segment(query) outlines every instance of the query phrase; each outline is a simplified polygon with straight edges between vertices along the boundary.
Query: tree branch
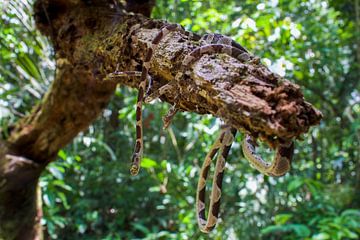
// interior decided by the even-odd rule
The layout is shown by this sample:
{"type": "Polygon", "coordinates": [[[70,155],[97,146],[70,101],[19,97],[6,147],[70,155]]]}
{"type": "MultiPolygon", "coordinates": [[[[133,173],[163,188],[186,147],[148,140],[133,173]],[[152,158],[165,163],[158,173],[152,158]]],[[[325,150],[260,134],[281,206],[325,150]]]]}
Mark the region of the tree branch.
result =
{"type": "MultiPolygon", "coordinates": [[[[165,23],[161,21],[149,20],[141,15],[117,14],[114,24],[114,14],[104,17],[102,13],[79,3],[78,7],[67,8],[66,17],[60,16],[52,20],[53,29],[57,29],[55,43],[58,54],[57,58],[58,72],[57,77],[41,104],[27,117],[20,122],[12,133],[9,141],[14,149],[20,149],[25,156],[38,162],[45,162],[54,157],[59,149],[68,143],[81,131],[87,128],[107,104],[114,91],[116,82],[105,80],[107,75],[115,70],[115,66],[119,66],[121,70],[139,70],[150,42],[165,23]],[[131,45],[129,33],[131,25],[142,24],[148,20],[147,24],[136,33],[131,45]]],[[[310,126],[318,123],[321,117],[321,113],[305,101],[299,87],[271,72],[263,65],[255,62],[241,63],[227,54],[205,55],[189,67],[190,72],[177,87],[163,96],[162,100],[173,103],[176,96],[177,105],[183,110],[201,114],[208,113],[223,119],[233,126],[261,138],[271,144],[275,144],[278,138],[285,139],[295,138],[309,130],[310,126]]],[[[166,36],[160,43],[152,59],[150,72],[155,81],[155,88],[161,86],[174,79],[175,74],[179,71],[183,58],[191,51],[203,43],[196,42],[179,32],[175,32],[166,36]]],[[[122,78],[117,82],[130,87],[138,87],[139,79],[122,78]]],[[[40,24],[40,30],[45,27],[40,24]]]]}
{"type": "MultiPolygon", "coordinates": [[[[89,1],[75,0],[71,1],[63,0],[37,0],[34,6],[35,17],[38,28],[46,35],[50,37],[56,50],[57,73],[54,81],[42,101],[30,114],[19,121],[10,134],[5,147],[0,149],[0,213],[0,236],[21,236],[24,232],[33,233],[34,229],[16,226],[27,226],[29,216],[36,223],[36,183],[41,172],[48,163],[56,157],[58,151],[67,144],[81,131],[85,130],[98,116],[107,105],[116,88],[117,83],[130,87],[138,87],[140,78],[121,78],[115,81],[108,78],[109,74],[115,71],[117,66],[122,70],[140,70],[151,41],[166,22],[150,20],[142,15],[129,14],[121,9],[104,4],[100,6],[89,4],[89,1]],[[15,192],[21,211],[14,205],[6,204],[15,192]],[[130,28],[138,23],[143,25],[134,36],[130,36],[130,28]],[[4,221],[10,222],[9,235],[3,235],[4,221]],[[15,211],[13,220],[5,215],[15,211]],[[28,204],[21,205],[22,201],[28,204]]],[[[296,138],[303,133],[307,132],[310,126],[318,124],[321,118],[321,113],[304,100],[299,87],[271,72],[263,65],[255,61],[243,63],[225,54],[211,54],[203,56],[188,68],[182,80],[176,84],[175,88],[165,94],[161,99],[171,104],[176,103],[181,110],[203,114],[208,113],[221,118],[236,128],[250,133],[274,146],[280,139],[287,140],[296,138]]],[[[155,89],[171,81],[180,70],[182,61],[189,52],[206,43],[196,41],[180,32],[173,32],[161,40],[152,58],[150,72],[154,81],[155,89]]]]}

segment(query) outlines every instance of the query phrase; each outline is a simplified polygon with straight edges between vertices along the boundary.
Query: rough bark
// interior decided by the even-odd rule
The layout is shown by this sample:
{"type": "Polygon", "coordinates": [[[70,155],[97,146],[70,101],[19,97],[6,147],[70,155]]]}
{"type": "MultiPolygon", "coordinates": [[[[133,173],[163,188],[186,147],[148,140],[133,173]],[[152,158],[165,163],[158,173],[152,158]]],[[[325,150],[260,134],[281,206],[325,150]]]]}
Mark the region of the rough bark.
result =
{"type": "Polygon", "coordinates": [[[12,153],[4,143],[0,142],[0,239],[41,239],[42,231],[40,220],[42,216],[42,210],[37,201],[40,196],[37,193],[37,184],[39,176],[43,168],[38,164],[31,160],[18,156],[12,155],[12,153]]]}
{"type": "MultiPolygon", "coordinates": [[[[139,78],[123,78],[116,82],[107,78],[108,74],[114,72],[117,66],[122,70],[139,70],[150,42],[165,22],[154,20],[150,21],[142,15],[129,14],[121,10],[121,6],[106,5],[106,1],[49,1],[38,0],[34,7],[37,26],[45,34],[51,38],[56,51],[57,73],[54,81],[41,103],[27,116],[21,120],[11,132],[0,155],[0,238],[11,239],[27,236],[33,240],[34,226],[41,212],[36,210],[36,183],[41,172],[50,161],[54,159],[58,151],[67,144],[81,131],[85,130],[97,117],[109,101],[118,83],[130,87],[138,88],[139,78]],[[129,37],[130,28],[139,23],[144,25],[134,38],[129,37]]],[[[176,101],[177,105],[183,110],[203,114],[208,113],[221,118],[236,128],[259,137],[271,145],[275,145],[280,140],[295,139],[321,120],[321,114],[308,103],[304,101],[303,96],[298,86],[272,73],[260,63],[241,63],[225,54],[205,55],[189,68],[189,72],[176,88],[164,95],[161,99],[172,104],[176,101]]],[[[175,31],[162,40],[152,59],[150,72],[155,82],[154,87],[157,88],[173,80],[186,54],[201,44],[175,31]]]]}

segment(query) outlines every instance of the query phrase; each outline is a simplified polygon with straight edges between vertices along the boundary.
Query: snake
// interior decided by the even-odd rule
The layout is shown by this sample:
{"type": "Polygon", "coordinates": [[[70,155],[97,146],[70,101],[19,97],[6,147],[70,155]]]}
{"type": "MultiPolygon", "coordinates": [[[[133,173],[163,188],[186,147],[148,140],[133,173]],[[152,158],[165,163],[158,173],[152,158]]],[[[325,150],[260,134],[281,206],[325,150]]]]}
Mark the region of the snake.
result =
{"type": "Polygon", "coordinates": [[[246,135],[244,139],[241,144],[243,153],[245,157],[255,169],[264,174],[269,176],[278,177],[285,175],[289,171],[291,167],[291,162],[293,157],[294,147],[294,143],[293,141],[285,143],[282,143],[277,146],[275,154],[274,159],[271,163],[263,160],[260,156],[256,154],[256,143],[250,135],[246,135]]]}
{"type": "MultiPolygon", "coordinates": [[[[197,187],[196,202],[197,216],[197,220],[199,227],[202,232],[207,233],[214,229],[216,225],[220,208],[221,192],[225,163],[227,157],[236,133],[238,129],[231,127],[227,127],[222,131],[205,158],[203,165],[201,169],[197,187]],[[210,166],[213,158],[220,149],[216,162],[211,193],[208,214],[207,218],[205,215],[206,182],[210,166]]],[[[281,144],[277,147],[274,159],[271,164],[265,161],[256,153],[256,143],[250,135],[246,134],[245,138],[242,143],[242,148],[245,158],[259,171],[264,174],[271,176],[281,176],[289,171],[293,154],[294,146],[293,142],[281,144]]],[[[208,44],[195,49],[184,58],[183,62],[183,66],[188,66],[192,63],[200,58],[204,54],[226,53],[242,62],[254,60],[255,58],[249,54],[247,50],[230,38],[217,34],[210,35],[205,35],[202,39],[208,44]]]]}
{"type": "MultiPolygon", "coordinates": [[[[245,157],[250,163],[254,168],[263,174],[271,176],[281,176],[285,174],[290,170],[292,157],[293,157],[294,145],[293,141],[289,142],[281,143],[277,146],[275,155],[274,160],[270,163],[263,160],[260,156],[256,154],[256,141],[250,134],[246,134],[244,139],[241,145],[243,153],[245,157]]],[[[207,50],[212,48],[213,53],[230,53],[229,55],[236,58],[240,61],[249,61],[253,60],[257,62],[256,57],[251,56],[249,52],[242,46],[229,37],[219,34],[206,34],[200,39],[208,44],[207,50]],[[221,49],[221,47],[215,46],[219,44],[224,44],[230,46],[228,50],[221,49]],[[240,50],[243,53],[239,53],[240,50]]],[[[194,49],[198,52],[206,52],[200,49],[194,49]]],[[[237,129],[232,129],[233,132],[237,129]]]]}
{"type": "Polygon", "coordinates": [[[220,209],[221,194],[222,188],[222,182],[224,174],[225,164],[226,159],[228,155],[236,133],[236,129],[229,127],[224,127],[221,131],[219,136],[214,143],[206,156],[201,169],[197,187],[196,198],[196,204],[197,220],[200,231],[207,233],[214,229],[217,222],[220,209]],[[217,156],[215,167],[211,193],[208,213],[206,218],[206,207],[205,203],[206,193],[206,183],[213,158],[220,149],[220,151],[217,156]]]}
{"type": "MultiPolygon", "coordinates": [[[[177,31],[182,33],[186,35],[189,39],[199,40],[201,38],[198,35],[191,32],[186,31],[180,24],[167,24],[159,30],[159,32],[155,36],[148,47],[148,49],[142,64],[142,68],[141,72],[137,71],[115,71],[110,77],[118,76],[120,77],[129,76],[129,77],[133,76],[140,77],[140,82],[138,88],[138,92],[136,104],[136,136],[134,149],[131,160],[130,174],[134,176],[138,174],[140,169],[141,161],[143,157],[143,151],[144,147],[143,138],[143,121],[142,110],[144,99],[148,94],[152,86],[152,80],[149,74],[149,71],[153,54],[161,40],[167,35],[171,32],[177,31]],[[146,90],[147,83],[148,82],[148,87],[146,90]]],[[[132,36],[141,28],[141,24],[136,24],[130,28],[130,36],[132,36]]],[[[175,111],[172,115],[173,115],[177,112],[175,111]]]]}
{"type": "MultiPolygon", "coordinates": [[[[241,62],[254,61],[259,61],[253,56],[243,47],[230,38],[219,34],[207,34],[198,40],[203,41],[207,44],[196,48],[184,57],[179,71],[174,80],[156,90],[150,96],[148,93],[151,88],[151,79],[149,75],[150,64],[153,54],[161,40],[168,34],[173,31],[178,31],[187,35],[189,38],[198,36],[184,30],[182,26],[178,24],[170,24],[162,27],[153,39],[149,47],[143,63],[141,72],[134,71],[116,72],[120,76],[140,76],[140,80],[139,89],[136,106],[136,141],[130,171],[131,175],[137,175],[139,171],[143,152],[142,106],[144,102],[149,102],[163,94],[181,80],[187,68],[205,54],[226,54],[237,59],[241,62]],[[145,94],[147,80],[149,83],[149,87],[145,94]]],[[[229,126],[223,128],[206,156],[200,171],[196,194],[196,206],[198,226],[202,232],[207,233],[215,228],[220,210],[221,191],[226,159],[228,155],[237,132],[236,128],[229,126]],[[212,161],[217,153],[217,156],[214,173],[208,213],[206,218],[206,183],[212,161]]],[[[247,134],[241,144],[243,153],[245,157],[255,169],[266,175],[273,176],[281,176],[287,173],[291,166],[294,148],[294,142],[289,142],[278,144],[275,155],[274,160],[270,163],[262,159],[256,152],[256,141],[251,135],[247,134]]],[[[164,127],[168,126],[172,118],[176,113],[177,109],[175,104],[164,118],[164,127]]]]}

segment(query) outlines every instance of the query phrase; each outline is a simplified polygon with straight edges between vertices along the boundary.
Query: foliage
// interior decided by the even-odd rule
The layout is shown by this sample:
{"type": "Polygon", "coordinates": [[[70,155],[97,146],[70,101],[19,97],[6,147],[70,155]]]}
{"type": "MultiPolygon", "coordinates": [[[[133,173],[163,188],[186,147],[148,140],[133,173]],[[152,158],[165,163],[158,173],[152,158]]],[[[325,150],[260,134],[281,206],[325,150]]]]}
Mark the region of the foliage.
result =
{"type": "Polygon", "coordinates": [[[0,128],[5,129],[15,123],[17,119],[30,111],[32,106],[41,99],[51,81],[54,68],[54,63],[51,57],[52,53],[51,47],[45,38],[41,34],[36,31],[31,14],[32,8],[31,2],[25,1],[5,1],[0,3],[0,13],[6,13],[1,15],[0,22],[0,128]]]}
{"type": "MultiPolygon", "coordinates": [[[[238,145],[243,136],[238,136],[229,158],[224,181],[221,221],[210,236],[215,239],[360,239],[359,184],[360,106],[358,64],[355,53],[359,40],[355,33],[356,20],[353,13],[353,1],[287,0],[257,1],[170,1],[158,0],[154,17],[180,23],[190,30],[200,33],[217,32],[231,36],[259,57],[274,71],[301,85],[306,99],[320,109],[325,115],[324,121],[296,144],[296,153],[292,172],[281,178],[264,177],[249,166],[242,156],[238,145]]],[[[145,124],[145,156],[139,176],[130,178],[128,169],[135,136],[135,110],[136,92],[120,87],[110,104],[99,119],[88,130],[77,137],[72,144],[59,152],[58,160],[50,164],[40,183],[43,192],[44,214],[43,223],[51,239],[206,239],[197,228],[194,206],[197,179],[200,166],[217,133],[219,121],[209,116],[199,116],[187,113],[177,115],[169,131],[162,130],[161,116],[165,114],[168,106],[158,103],[147,105],[144,112],[145,124]]],[[[49,44],[35,29],[31,16],[31,1],[1,1],[0,47],[0,128],[5,129],[30,110],[44,94],[54,75],[54,63],[49,44]]]]}
{"type": "Polygon", "coordinates": [[[310,239],[314,240],[337,239],[358,239],[360,232],[360,209],[348,209],[341,211],[342,208],[338,208],[331,198],[328,197],[332,195],[324,189],[324,185],[316,181],[305,178],[295,177],[288,185],[287,189],[290,196],[294,196],[300,193],[306,201],[302,201],[289,213],[281,213],[274,216],[274,225],[270,225],[262,229],[261,232],[267,239],[278,239],[280,236],[283,239],[310,239]]]}

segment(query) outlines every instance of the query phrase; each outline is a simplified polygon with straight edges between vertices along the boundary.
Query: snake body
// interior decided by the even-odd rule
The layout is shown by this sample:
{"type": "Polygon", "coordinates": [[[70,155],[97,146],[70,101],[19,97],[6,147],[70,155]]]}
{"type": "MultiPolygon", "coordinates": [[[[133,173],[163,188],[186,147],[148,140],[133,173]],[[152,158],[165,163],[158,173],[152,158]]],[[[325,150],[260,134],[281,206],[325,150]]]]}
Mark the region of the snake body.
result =
{"type": "MultiPolygon", "coordinates": [[[[220,206],[222,180],[225,163],[226,158],[231,147],[232,142],[237,131],[235,128],[229,127],[223,131],[215,142],[209,153],[206,157],[202,168],[201,169],[198,183],[196,203],[197,209],[197,219],[200,230],[207,233],[215,227],[218,217],[220,206]],[[212,190],[209,207],[208,218],[205,217],[205,189],[209,168],[212,160],[216,153],[220,149],[221,149],[216,162],[212,190]],[[223,141],[224,136],[232,136],[229,141],[223,141]]],[[[286,144],[279,145],[276,150],[275,158],[271,164],[263,160],[260,156],[256,154],[255,149],[256,144],[250,135],[246,135],[242,143],[242,147],[245,158],[258,170],[266,175],[275,176],[280,176],[285,174],[290,168],[294,147],[293,142],[286,144]]],[[[205,35],[202,39],[209,44],[196,49],[186,56],[182,65],[189,65],[193,62],[198,59],[204,54],[225,53],[237,59],[242,62],[254,59],[245,48],[238,44],[228,37],[222,37],[222,35],[205,35]]]]}
{"type": "MultiPolygon", "coordinates": [[[[274,159],[271,163],[264,161],[260,156],[256,154],[256,142],[250,135],[246,134],[245,138],[242,142],[241,146],[245,157],[255,169],[266,175],[273,176],[281,176],[285,174],[290,170],[292,157],[294,148],[293,142],[280,144],[277,147],[274,159]]],[[[254,59],[245,48],[230,38],[226,36],[219,34],[206,34],[201,39],[210,45],[206,48],[212,50],[212,53],[219,53],[219,51],[216,47],[219,44],[223,44],[231,46],[232,48],[226,51],[220,51],[221,52],[229,53],[231,51],[229,55],[236,58],[240,61],[244,61],[254,59]]],[[[201,51],[199,48],[197,51],[201,51]]]]}
{"type": "Polygon", "coordinates": [[[253,166],[255,168],[261,172],[266,175],[273,176],[281,176],[287,173],[290,169],[293,155],[294,147],[294,143],[292,142],[284,144],[280,144],[277,148],[275,153],[274,160],[270,163],[263,160],[260,156],[256,154],[255,148],[256,144],[250,135],[246,135],[244,140],[242,142],[242,149],[245,157],[253,166]]]}
{"type": "Polygon", "coordinates": [[[218,137],[205,158],[201,169],[197,187],[196,202],[197,219],[199,228],[202,232],[207,233],[213,229],[216,225],[220,208],[221,194],[223,175],[224,177],[225,162],[230,150],[233,141],[236,133],[233,128],[225,127],[220,133],[219,137],[218,137]],[[206,193],[206,182],[210,169],[212,161],[216,154],[220,150],[217,157],[215,167],[211,193],[208,213],[206,218],[206,207],[205,203],[206,193]]]}
{"type": "MultiPolygon", "coordinates": [[[[172,24],[162,27],[152,41],[149,47],[146,55],[142,65],[142,72],[141,70],[139,89],[137,98],[136,109],[136,138],[134,150],[132,157],[132,161],[130,171],[131,175],[137,175],[139,171],[141,162],[143,155],[143,127],[142,106],[144,101],[145,93],[147,95],[151,87],[152,83],[149,73],[150,66],[150,62],[152,58],[153,54],[161,40],[168,34],[174,31],[178,31],[183,33],[190,38],[196,38],[196,36],[190,32],[185,31],[179,24],[172,24]],[[146,84],[148,79],[149,81],[149,86],[146,92],[146,84]]],[[[132,71],[122,72],[125,75],[130,72],[130,76],[138,76],[140,72],[132,71]]],[[[140,25],[135,25],[130,31],[130,35],[136,32],[136,30],[140,28],[140,25]]]]}
{"type": "MultiPolygon", "coordinates": [[[[220,209],[222,182],[224,174],[225,162],[229,152],[237,130],[231,127],[226,127],[221,132],[205,158],[204,162],[201,169],[197,187],[196,202],[197,220],[200,230],[205,233],[210,232],[216,225],[220,209]],[[209,206],[207,217],[205,216],[206,208],[206,182],[211,164],[213,158],[220,149],[217,158],[215,167],[209,206]]],[[[206,35],[201,39],[210,44],[196,48],[184,58],[182,65],[184,66],[188,66],[200,58],[205,54],[224,53],[229,55],[237,59],[242,62],[248,61],[252,58],[244,48],[237,48],[233,47],[233,41],[229,38],[221,38],[215,39],[218,35],[206,35]],[[216,42],[213,45],[214,38],[216,42]]]]}
{"type": "MultiPolygon", "coordinates": [[[[207,44],[196,48],[184,57],[179,71],[174,80],[158,89],[148,96],[147,91],[145,100],[146,81],[149,80],[149,86],[148,91],[151,87],[151,79],[149,75],[150,62],[152,58],[153,54],[161,40],[169,33],[173,31],[178,31],[185,34],[190,38],[196,38],[199,40],[198,36],[186,31],[179,24],[170,24],[160,29],[160,30],[152,41],[144,60],[141,73],[136,71],[116,72],[120,76],[140,76],[140,80],[139,89],[136,106],[136,140],[134,152],[132,158],[132,165],[130,171],[132,175],[138,174],[143,153],[142,105],[144,101],[149,102],[160,96],[173,87],[182,80],[183,74],[194,62],[198,60],[205,54],[226,54],[237,59],[241,62],[256,60],[257,58],[253,56],[243,47],[228,37],[218,34],[208,34],[203,36],[199,41],[203,41],[207,44]]],[[[226,160],[238,129],[228,126],[222,129],[219,136],[214,143],[209,152],[206,156],[200,172],[197,188],[196,201],[197,219],[200,230],[206,233],[212,230],[217,223],[220,207],[222,182],[226,160]],[[212,161],[216,154],[217,155],[208,213],[206,218],[206,182],[212,161]]],[[[270,163],[266,162],[255,152],[256,148],[256,142],[250,135],[246,134],[241,146],[245,157],[250,163],[255,168],[262,173],[271,176],[280,176],[289,171],[294,149],[294,142],[283,143],[277,146],[274,160],[270,163]]],[[[177,109],[175,104],[164,118],[164,126],[166,127],[170,124],[172,117],[176,114],[177,109]]]]}

